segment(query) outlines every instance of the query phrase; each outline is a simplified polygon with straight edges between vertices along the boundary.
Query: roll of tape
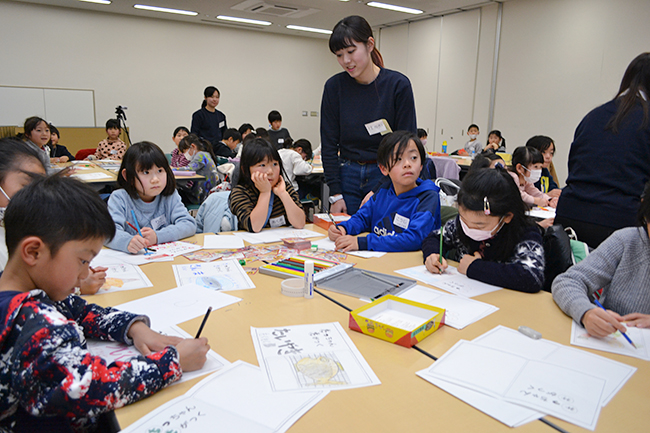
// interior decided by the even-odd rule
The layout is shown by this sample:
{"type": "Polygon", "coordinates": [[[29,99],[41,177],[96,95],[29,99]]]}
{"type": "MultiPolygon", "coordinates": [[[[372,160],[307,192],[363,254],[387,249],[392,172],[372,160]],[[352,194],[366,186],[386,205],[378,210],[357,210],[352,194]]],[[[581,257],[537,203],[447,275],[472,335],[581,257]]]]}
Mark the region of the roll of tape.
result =
{"type": "Polygon", "coordinates": [[[289,278],[291,279],[286,279],[281,282],[281,290],[282,294],[291,297],[303,297],[304,291],[304,280],[297,278],[289,278]]]}

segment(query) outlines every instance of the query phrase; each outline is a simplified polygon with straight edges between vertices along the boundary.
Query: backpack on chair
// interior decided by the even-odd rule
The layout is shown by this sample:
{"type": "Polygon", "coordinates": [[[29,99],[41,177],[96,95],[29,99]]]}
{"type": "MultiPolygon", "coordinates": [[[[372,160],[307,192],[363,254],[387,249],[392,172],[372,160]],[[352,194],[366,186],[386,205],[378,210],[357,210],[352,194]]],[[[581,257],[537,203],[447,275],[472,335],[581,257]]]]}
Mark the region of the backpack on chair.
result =
{"type": "Polygon", "coordinates": [[[548,228],[543,234],[543,242],[545,257],[545,278],[543,290],[550,292],[553,281],[557,276],[565,271],[574,264],[573,254],[569,237],[562,225],[557,224],[548,228]]]}

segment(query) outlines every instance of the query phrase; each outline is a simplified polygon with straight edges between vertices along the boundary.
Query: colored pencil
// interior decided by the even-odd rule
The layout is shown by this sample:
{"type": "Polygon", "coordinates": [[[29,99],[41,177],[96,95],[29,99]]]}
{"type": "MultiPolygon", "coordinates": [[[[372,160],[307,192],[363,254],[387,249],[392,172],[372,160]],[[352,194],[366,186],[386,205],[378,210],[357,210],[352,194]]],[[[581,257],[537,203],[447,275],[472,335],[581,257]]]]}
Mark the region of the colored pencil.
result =
{"type": "MultiPolygon", "coordinates": [[[[127,224],[128,224],[137,231],[140,236],[144,238],[140,229],[140,227],[135,214],[133,210],[131,210],[132,216],[134,220],[135,224],[135,227],[132,226],[127,220],[127,224]]],[[[156,251],[148,247],[145,247],[145,251],[149,251],[154,252],[156,251]]]]}
{"type": "Polygon", "coordinates": [[[199,328],[195,338],[197,339],[199,338],[202,331],[212,310],[212,307],[210,306],[207,311],[205,315],[199,328]]]}

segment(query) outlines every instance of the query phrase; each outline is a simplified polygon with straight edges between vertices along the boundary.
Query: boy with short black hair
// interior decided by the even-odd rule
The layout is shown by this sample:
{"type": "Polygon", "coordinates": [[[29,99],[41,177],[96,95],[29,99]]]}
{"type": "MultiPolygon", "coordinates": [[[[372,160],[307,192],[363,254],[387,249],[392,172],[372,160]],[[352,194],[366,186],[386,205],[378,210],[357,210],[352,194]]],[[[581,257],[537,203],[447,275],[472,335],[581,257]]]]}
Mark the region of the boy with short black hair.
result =
{"type": "Polygon", "coordinates": [[[90,160],[99,159],[121,160],[126,150],[126,145],[119,137],[121,131],[121,127],[118,119],[110,119],[106,122],[105,129],[106,127],[107,138],[99,142],[96,152],[92,155],[91,155],[86,158],[90,160]]]}
{"type": "Polygon", "coordinates": [[[223,139],[213,146],[213,152],[215,156],[220,156],[228,158],[235,158],[237,155],[240,145],[241,145],[242,137],[238,130],[233,128],[230,128],[225,131],[223,135],[223,139]]]}
{"type": "Polygon", "coordinates": [[[50,134],[51,132],[50,145],[50,154],[51,162],[58,163],[62,163],[75,160],[74,156],[71,154],[65,146],[59,144],[60,134],[58,129],[53,125],[49,123],[50,134]]]}
{"type": "Polygon", "coordinates": [[[291,183],[295,191],[299,191],[299,186],[295,176],[302,176],[310,174],[314,168],[307,161],[313,157],[312,147],[310,142],[305,139],[300,139],[295,142],[291,141],[290,148],[283,149],[279,149],[278,152],[282,160],[283,168],[287,178],[291,183]]]}
{"type": "Polygon", "coordinates": [[[422,243],[426,236],[434,230],[439,230],[441,226],[439,188],[430,180],[420,180],[419,176],[426,153],[420,141],[415,134],[408,131],[398,131],[386,136],[378,146],[377,161],[382,174],[389,177],[392,182],[386,182],[349,220],[330,226],[328,234],[330,239],[335,241],[337,250],[347,251],[366,250],[389,252],[413,251],[421,249],[422,243]],[[366,237],[353,236],[364,232],[370,232],[366,237]]]}
{"type": "Polygon", "coordinates": [[[464,149],[469,156],[476,155],[480,154],[483,150],[483,146],[481,142],[477,140],[479,134],[480,134],[478,125],[472,124],[468,127],[468,131],[467,133],[470,138],[470,140],[465,144],[464,149]]]}
{"type": "Polygon", "coordinates": [[[102,247],[104,241],[114,235],[115,227],[105,204],[92,188],[72,178],[54,176],[36,180],[14,195],[5,213],[6,241],[9,253],[9,260],[0,280],[0,384],[0,430],[5,431],[92,431],[98,428],[100,415],[144,398],[178,379],[183,372],[202,368],[208,348],[206,339],[184,339],[163,336],[149,329],[147,317],[89,304],[73,294],[79,281],[87,276],[90,262],[102,247]],[[86,338],[121,342],[134,345],[143,355],[126,361],[110,363],[89,353],[86,346],[86,338]]]}
{"type": "Polygon", "coordinates": [[[285,142],[287,139],[291,139],[289,132],[286,128],[281,127],[282,123],[282,116],[276,109],[268,113],[268,119],[270,126],[268,130],[271,144],[277,149],[285,148],[285,142]]]}

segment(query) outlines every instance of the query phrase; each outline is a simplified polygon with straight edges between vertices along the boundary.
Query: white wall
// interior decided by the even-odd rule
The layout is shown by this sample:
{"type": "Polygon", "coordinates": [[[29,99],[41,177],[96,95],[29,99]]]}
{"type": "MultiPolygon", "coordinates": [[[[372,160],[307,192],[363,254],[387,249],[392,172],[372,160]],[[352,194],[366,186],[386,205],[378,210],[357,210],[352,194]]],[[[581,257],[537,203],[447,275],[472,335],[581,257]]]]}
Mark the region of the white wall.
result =
{"type": "Polygon", "coordinates": [[[295,138],[306,138],[318,146],[320,117],[302,117],[301,111],[320,111],[322,88],[327,78],[341,70],[334,55],[329,52],[326,39],[294,37],[220,27],[88,12],[76,10],[0,1],[0,44],[3,60],[0,64],[0,85],[91,89],[95,90],[96,126],[103,126],[108,118],[114,117],[115,106],[127,106],[127,122],[134,141],[146,139],[155,142],[168,151],[172,149],[171,135],[176,125],[190,126],[191,114],[201,106],[204,88],[210,84],[218,87],[222,95],[219,107],[226,115],[229,126],[237,128],[245,121],[262,128],[268,126],[267,113],[275,108],[283,114],[283,123],[295,138]]]}
{"type": "MultiPolygon", "coordinates": [[[[631,60],[639,54],[649,50],[650,28],[646,21],[650,14],[650,2],[645,0],[511,0],[503,3],[502,29],[497,77],[493,129],[500,129],[506,139],[509,152],[524,144],[531,136],[540,134],[552,137],[557,145],[555,165],[562,183],[566,179],[568,152],[576,126],[588,111],[612,98],[616,92],[625,69],[631,60]]],[[[439,151],[443,139],[448,141],[450,151],[461,147],[465,140],[460,134],[472,122],[481,126],[481,139],[485,143],[487,139],[487,127],[498,9],[495,4],[480,9],[431,19],[382,30],[380,44],[386,65],[404,72],[410,77],[414,87],[419,127],[434,128],[434,136],[429,136],[429,148],[439,151]],[[397,36],[399,43],[391,41],[397,36]]]]}

